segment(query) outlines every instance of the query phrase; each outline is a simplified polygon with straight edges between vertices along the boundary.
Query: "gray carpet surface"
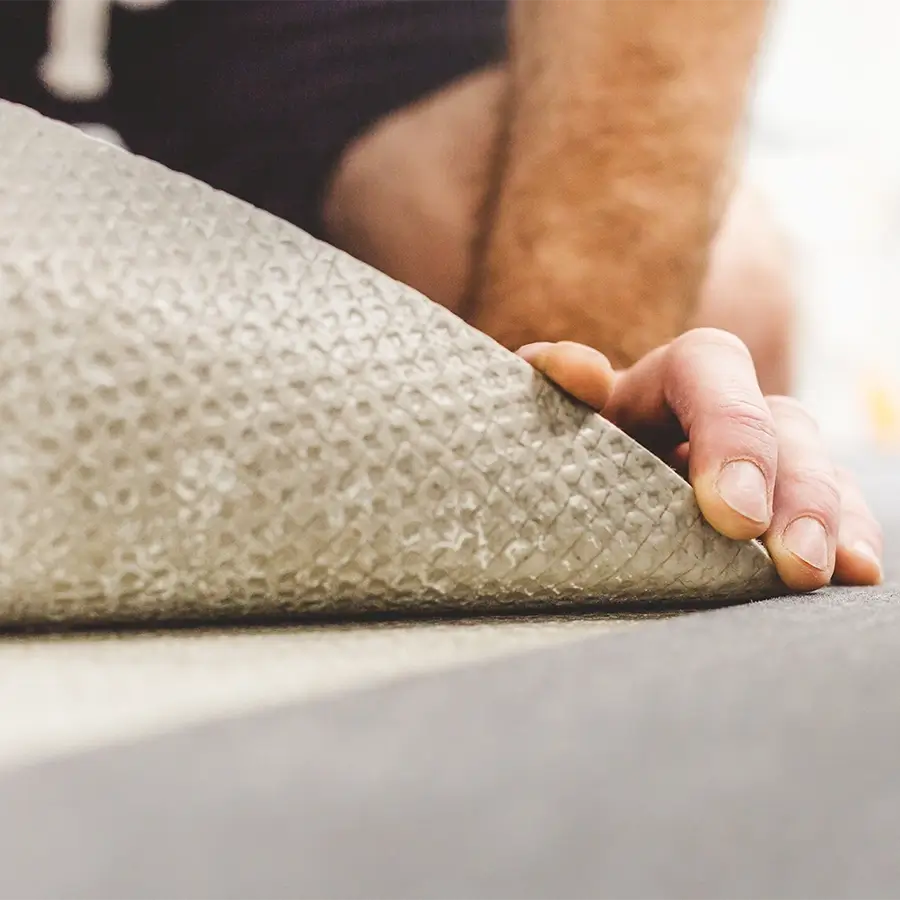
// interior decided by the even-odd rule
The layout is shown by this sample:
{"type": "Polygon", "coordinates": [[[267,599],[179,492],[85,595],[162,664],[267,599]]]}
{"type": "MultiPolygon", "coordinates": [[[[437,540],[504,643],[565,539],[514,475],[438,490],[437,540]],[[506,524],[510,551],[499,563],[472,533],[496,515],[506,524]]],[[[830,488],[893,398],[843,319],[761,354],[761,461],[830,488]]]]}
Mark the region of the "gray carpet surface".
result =
{"type": "Polygon", "coordinates": [[[0,685],[14,685],[14,689],[0,692],[0,771],[100,747],[124,743],[213,721],[409,678],[423,672],[449,669],[617,629],[641,627],[647,615],[622,616],[598,613],[574,616],[484,617],[462,620],[395,620],[321,624],[286,623],[280,627],[189,628],[148,631],[83,631],[66,634],[0,635],[0,685]]]}
{"type": "MultiPolygon", "coordinates": [[[[900,590],[842,589],[667,619],[503,660],[283,708],[7,773],[0,778],[0,896],[28,900],[142,900],[157,897],[378,900],[542,900],[549,897],[720,900],[893,897],[900,892],[900,590]]],[[[888,524],[890,574],[897,575],[900,521],[893,507],[899,473],[891,461],[863,469],[863,482],[888,524]]]]}
{"type": "MultiPolygon", "coordinates": [[[[11,772],[0,777],[0,897],[897,897],[900,886],[900,591],[885,589],[830,589],[808,597],[774,600],[668,619],[511,658],[284,708],[11,772]]],[[[864,484],[888,514],[897,472],[871,464],[864,484]]],[[[900,546],[900,520],[887,516],[892,563],[900,546]]]]}
{"type": "Polygon", "coordinates": [[[696,614],[491,664],[223,723],[17,772],[0,779],[0,895],[6,897],[888,897],[900,894],[900,696],[900,604],[895,590],[835,590],[813,597],[696,614]]]}

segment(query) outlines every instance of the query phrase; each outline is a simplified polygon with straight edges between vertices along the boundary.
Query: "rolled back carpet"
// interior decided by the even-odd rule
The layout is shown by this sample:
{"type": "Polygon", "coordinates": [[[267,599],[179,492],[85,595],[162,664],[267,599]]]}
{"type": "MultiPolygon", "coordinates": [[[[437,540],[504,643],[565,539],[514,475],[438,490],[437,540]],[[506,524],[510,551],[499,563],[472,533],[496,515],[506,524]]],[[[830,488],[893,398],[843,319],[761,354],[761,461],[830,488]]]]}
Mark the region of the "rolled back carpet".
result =
{"type": "Polygon", "coordinates": [[[602,418],[569,399],[514,355],[414,291],[264,212],[188,178],[15,105],[0,102],[0,425],[3,435],[0,475],[0,624],[114,623],[375,612],[516,611],[629,601],[715,603],[766,596],[779,588],[771,562],[759,544],[731,542],[704,524],[689,486],[660,461],[602,418]]]}

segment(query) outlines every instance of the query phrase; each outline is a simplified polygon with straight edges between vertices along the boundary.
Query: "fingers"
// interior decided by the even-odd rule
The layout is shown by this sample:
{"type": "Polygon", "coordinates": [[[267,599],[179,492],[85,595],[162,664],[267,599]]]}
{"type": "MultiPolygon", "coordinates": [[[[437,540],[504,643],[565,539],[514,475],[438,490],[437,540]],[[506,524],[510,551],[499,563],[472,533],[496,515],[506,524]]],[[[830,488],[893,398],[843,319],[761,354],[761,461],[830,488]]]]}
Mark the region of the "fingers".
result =
{"type": "Polygon", "coordinates": [[[838,470],[837,477],[841,498],[841,518],[838,536],[834,580],[844,584],[865,585],[879,584],[883,577],[882,568],[883,540],[880,526],[870,510],[852,475],[846,471],[838,470]]]}
{"type": "MultiPolygon", "coordinates": [[[[687,333],[668,346],[647,356],[617,379],[614,395],[604,413],[631,434],[653,447],[653,438],[667,433],[669,441],[680,429],[689,442],[689,475],[704,517],[720,532],[737,540],[762,536],[771,520],[778,451],[774,419],[759,388],[752,360],[745,346],[732,335],[711,329],[699,329],[687,333]]],[[[677,438],[664,452],[674,448],[677,438]]]]}
{"type": "Polygon", "coordinates": [[[774,494],[774,515],[764,540],[781,578],[791,588],[797,590],[813,590],[828,583],[833,573],[841,513],[841,496],[835,468],[821,439],[817,425],[801,405],[790,397],[768,397],[779,438],[778,478],[774,494]]]}
{"type": "Polygon", "coordinates": [[[689,474],[702,512],[713,527],[731,538],[744,539],[762,536],[770,524],[778,452],[773,419],[758,385],[753,364],[746,347],[732,335],[711,329],[697,329],[654,351],[625,372],[614,374],[602,354],[576,343],[534,344],[520,349],[521,355],[570,393],[598,410],[642,443],[666,456],[687,437],[690,444],[689,474]]]}
{"type": "Polygon", "coordinates": [[[603,354],[585,345],[565,341],[557,343],[537,343],[524,346],[518,351],[519,355],[574,397],[597,411],[604,408],[611,394],[616,377],[611,365],[603,354]]]}
{"type": "Polygon", "coordinates": [[[814,590],[834,579],[849,584],[876,584],[881,581],[882,533],[851,475],[834,468],[813,420],[800,404],[788,397],[762,397],[747,349],[735,338],[723,332],[700,328],[649,354],[626,372],[614,373],[606,357],[589,347],[568,342],[531,344],[518,353],[570,394],[594,408],[681,468],[686,466],[702,512],[712,526],[729,537],[743,539],[762,536],[783,582],[794,590],[814,590]]]}

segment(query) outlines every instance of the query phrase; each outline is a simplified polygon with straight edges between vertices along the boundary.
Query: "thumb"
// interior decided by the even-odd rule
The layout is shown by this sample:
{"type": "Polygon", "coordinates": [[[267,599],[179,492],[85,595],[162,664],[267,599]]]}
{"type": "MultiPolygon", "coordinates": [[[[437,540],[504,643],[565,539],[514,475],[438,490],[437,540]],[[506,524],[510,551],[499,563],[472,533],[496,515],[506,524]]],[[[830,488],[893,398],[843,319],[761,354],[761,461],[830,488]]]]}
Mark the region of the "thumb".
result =
{"type": "Polygon", "coordinates": [[[519,355],[570,395],[597,411],[601,411],[609,400],[617,377],[608,359],[600,352],[586,345],[565,341],[555,343],[544,342],[525,345],[518,351],[519,355]]]}

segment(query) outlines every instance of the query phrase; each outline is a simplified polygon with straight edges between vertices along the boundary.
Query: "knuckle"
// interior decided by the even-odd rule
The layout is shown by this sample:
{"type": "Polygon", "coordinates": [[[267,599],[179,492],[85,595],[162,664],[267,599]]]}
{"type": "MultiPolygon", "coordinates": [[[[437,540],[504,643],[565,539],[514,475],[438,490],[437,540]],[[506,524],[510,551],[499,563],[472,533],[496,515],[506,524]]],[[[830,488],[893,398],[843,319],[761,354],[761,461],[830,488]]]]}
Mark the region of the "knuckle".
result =
{"type": "Polygon", "coordinates": [[[803,504],[821,513],[830,519],[835,519],[839,516],[841,507],[841,493],[835,473],[831,470],[819,467],[800,467],[792,470],[788,476],[792,486],[792,490],[802,495],[803,504]]]}
{"type": "Polygon", "coordinates": [[[864,532],[875,542],[880,549],[883,545],[884,537],[883,527],[873,511],[853,472],[842,466],[837,466],[835,470],[841,498],[841,513],[842,521],[853,521],[857,526],[852,530],[864,532]]]}
{"type": "Polygon", "coordinates": [[[865,509],[849,510],[842,510],[840,530],[841,536],[850,535],[854,538],[862,538],[872,545],[877,551],[881,552],[884,544],[884,534],[881,524],[865,509]]]}
{"type": "Polygon", "coordinates": [[[865,526],[869,533],[870,537],[876,544],[879,550],[883,547],[884,539],[883,529],[880,523],[870,514],[861,517],[865,519],[865,526]]]}
{"type": "Polygon", "coordinates": [[[835,473],[841,499],[842,518],[853,519],[870,523],[870,530],[875,530],[880,536],[882,532],[881,525],[873,512],[866,496],[859,487],[854,477],[845,468],[836,468],[835,473]]]}
{"type": "Polygon", "coordinates": [[[856,476],[851,470],[841,465],[835,465],[835,475],[838,480],[844,487],[856,489],[856,476]]]}
{"type": "Polygon", "coordinates": [[[770,395],[765,398],[768,405],[774,416],[803,423],[818,434],[819,431],[819,423],[802,402],[793,397],[782,395],[770,395]]]}
{"type": "Polygon", "coordinates": [[[774,421],[769,411],[761,407],[749,399],[736,397],[723,400],[716,410],[716,415],[728,421],[730,427],[738,429],[745,434],[765,445],[775,445],[777,441],[777,432],[774,421]]]}
{"type": "Polygon", "coordinates": [[[749,359],[750,352],[746,345],[739,337],[725,330],[709,327],[699,327],[687,331],[673,341],[671,346],[676,354],[684,353],[693,354],[700,348],[706,349],[711,348],[722,349],[749,359]]]}
{"type": "Polygon", "coordinates": [[[855,474],[843,466],[835,466],[835,475],[841,494],[843,506],[845,510],[861,511],[870,516],[868,503],[857,481],[855,474]]]}

